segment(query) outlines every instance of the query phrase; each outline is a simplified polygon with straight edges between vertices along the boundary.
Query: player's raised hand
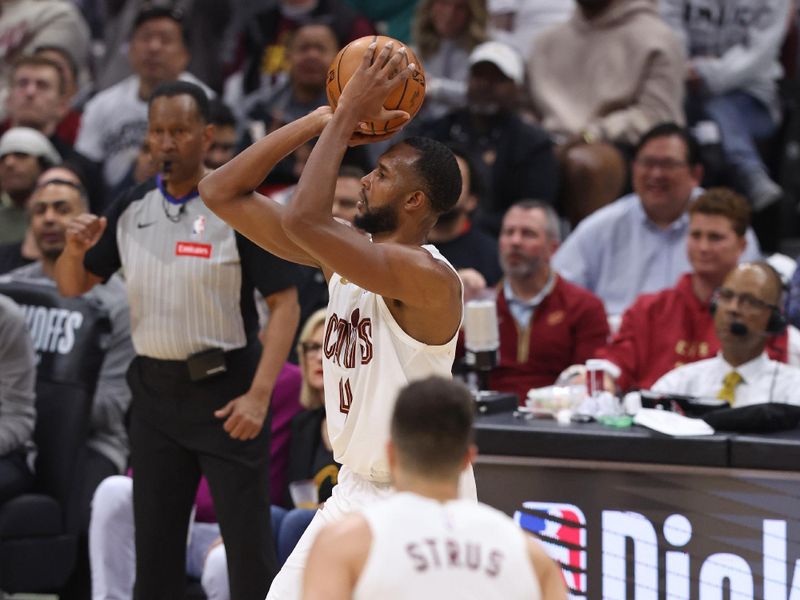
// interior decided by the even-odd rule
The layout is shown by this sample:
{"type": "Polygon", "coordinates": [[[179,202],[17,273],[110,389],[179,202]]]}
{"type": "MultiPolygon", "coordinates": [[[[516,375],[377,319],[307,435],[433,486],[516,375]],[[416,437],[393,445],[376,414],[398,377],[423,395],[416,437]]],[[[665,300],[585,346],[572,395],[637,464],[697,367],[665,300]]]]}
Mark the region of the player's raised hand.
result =
{"type": "Polygon", "coordinates": [[[405,67],[401,66],[406,60],[406,51],[404,45],[396,49],[392,41],[385,44],[381,51],[377,52],[377,44],[373,42],[364,53],[361,64],[347,83],[339,98],[337,111],[345,107],[349,110],[354,111],[359,121],[387,121],[395,119],[409,120],[410,116],[406,111],[385,109],[384,104],[387,97],[395,87],[404,83],[416,71],[416,66],[412,63],[405,67]]]}
{"type": "Polygon", "coordinates": [[[72,219],[68,225],[66,231],[66,242],[65,251],[74,254],[85,254],[89,249],[95,245],[105,230],[107,225],[107,221],[106,217],[100,217],[87,213],[79,215],[72,219]]]}

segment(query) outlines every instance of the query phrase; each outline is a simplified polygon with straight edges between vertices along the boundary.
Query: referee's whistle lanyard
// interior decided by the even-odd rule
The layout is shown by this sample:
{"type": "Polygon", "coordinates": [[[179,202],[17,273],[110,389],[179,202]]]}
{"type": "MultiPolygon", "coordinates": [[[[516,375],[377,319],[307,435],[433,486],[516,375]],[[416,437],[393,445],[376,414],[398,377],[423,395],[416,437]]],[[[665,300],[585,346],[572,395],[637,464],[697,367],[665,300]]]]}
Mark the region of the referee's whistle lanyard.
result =
{"type": "Polygon", "coordinates": [[[168,192],[160,174],[156,176],[157,186],[162,195],[162,208],[165,215],[168,220],[173,223],[179,223],[189,201],[199,196],[199,192],[197,186],[184,196],[178,197],[174,197],[168,192]],[[169,204],[178,207],[177,213],[172,213],[169,208],[169,204]]]}
{"type": "Polygon", "coordinates": [[[175,205],[182,205],[199,196],[199,191],[196,187],[184,196],[176,197],[172,195],[167,191],[166,186],[163,181],[162,177],[159,173],[156,178],[157,187],[169,203],[175,205]]]}

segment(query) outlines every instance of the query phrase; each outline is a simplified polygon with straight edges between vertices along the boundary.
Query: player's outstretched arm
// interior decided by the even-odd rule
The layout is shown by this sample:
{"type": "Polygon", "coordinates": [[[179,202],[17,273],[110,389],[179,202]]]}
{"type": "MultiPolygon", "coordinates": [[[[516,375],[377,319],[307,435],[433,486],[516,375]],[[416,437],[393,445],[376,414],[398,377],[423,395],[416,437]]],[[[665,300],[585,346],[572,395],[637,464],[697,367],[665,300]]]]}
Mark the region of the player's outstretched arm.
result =
{"type": "Polygon", "coordinates": [[[365,519],[358,515],[353,515],[340,522],[331,524],[322,529],[312,547],[304,573],[302,600],[350,600],[366,561],[371,543],[371,532],[365,519]]]}
{"type": "Polygon", "coordinates": [[[205,177],[199,184],[200,197],[211,210],[235,229],[263,248],[287,260],[319,267],[315,260],[286,236],[281,225],[283,207],[269,198],[254,191],[279,161],[300,146],[319,135],[331,117],[330,107],[321,107],[311,113],[284,126],[253,144],[227,163],[205,177]]]}
{"type": "Polygon", "coordinates": [[[527,541],[530,559],[533,567],[538,579],[542,593],[541,600],[566,600],[566,588],[559,568],[554,560],[548,556],[540,544],[528,537],[527,541]]]}

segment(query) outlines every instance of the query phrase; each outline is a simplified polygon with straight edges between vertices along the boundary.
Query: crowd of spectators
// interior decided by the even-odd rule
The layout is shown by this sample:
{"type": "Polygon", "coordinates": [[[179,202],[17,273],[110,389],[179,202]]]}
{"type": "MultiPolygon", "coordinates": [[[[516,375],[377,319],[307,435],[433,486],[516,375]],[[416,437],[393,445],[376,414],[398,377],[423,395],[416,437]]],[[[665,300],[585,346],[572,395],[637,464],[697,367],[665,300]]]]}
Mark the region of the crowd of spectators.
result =
{"type": "MultiPolygon", "coordinates": [[[[427,95],[423,109],[398,137],[421,134],[446,142],[457,156],[463,187],[457,206],[441,216],[429,237],[462,277],[465,299],[493,299],[501,332],[498,363],[489,379],[491,387],[525,397],[529,389],[553,384],[564,369],[595,357],[611,361],[619,390],[648,388],[677,365],[713,358],[721,348],[717,290],[735,289],[722,308],[743,304],[738,283],[726,283],[738,264],[793,245],[780,234],[797,231],[800,190],[792,185],[789,147],[800,115],[788,91],[795,90],[799,16],[793,0],[261,0],[1,0],[0,17],[0,338],[0,502],[33,487],[34,373],[54,344],[36,342],[33,307],[11,301],[18,286],[37,286],[55,307],[65,306],[54,279],[55,262],[63,250],[70,221],[82,215],[109,215],[109,227],[124,227],[116,221],[135,191],[162,190],[164,215],[176,224],[186,208],[169,192],[170,170],[180,166],[183,141],[167,151],[149,119],[151,94],[172,81],[195,83],[210,102],[201,160],[205,169],[217,169],[249,144],[326,103],[327,69],[342,46],[364,35],[387,33],[414,48],[426,71],[427,95]],[[17,334],[27,326],[34,335],[30,346],[17,334]]],[[[115,274],[68,305],[88,324],[98,323],[93,342],[103,358],[91,381],[94,397],[82,486],[84,539],[88,532],[92,494],[105,477],[116,476],[100,487],[92,570],[97,600],[132,591],[134,571],[129,445],[126,430],[131,393],[123,376],[134,355],[131,334],[142,324],[129,319],[126,273],[115,274]],[[125,538],[125,549],[109,567],[108,535],[125,538]]],[[[293,478],[317,478],[336,469],[325,438],[318,365],[327,287],[320,271],[309,267],[291,271],[298,297],[299,343],[277,362],[286,410],[272,403],[272,505],[293,509],[286,485],[287,462],[293,478]],[[313,453],[296,439],[313,439],[313,453]]],[[[758,279],[761,304],[785,313],[789,323],[747,354],[747,359],[799,364],[800,360],[800,269],[780,271],[784,293],[771,289],[777,274],[738,276],[758,279]]],[[[357,213],[362,177],[373,169],[378,145],[349,149],[337,184],[334,216],[351,223],[357,213]]],[[[200,553],[189,570],[215,598],[228,585],[224,548],[212,553],[219,528],[215,523],[207,536],[202,526],[193,530],[200,553]],[[204,570],[205,556],[222,570],[204,570]]],[[[288,204],[314,141],[280,160],[259,189],[288,204]]],[[[89,598],[89,566],[80,561],[61,598],[89,598]]],[[[192,240],[201,240],[210,221],[192,221],[192,240]]],[[[212,516],[197,514],[198,524],[215,522],[212,516]]],[[[197,508],[211,501],[201,488],[197,508]]],[[[114,262],[94,253],[96,265],[114,262]]],[[[725,366],[738,364],[727,349],[725,366]]],[[[148,228],[141,219],[124,226],[148,228]]]]}

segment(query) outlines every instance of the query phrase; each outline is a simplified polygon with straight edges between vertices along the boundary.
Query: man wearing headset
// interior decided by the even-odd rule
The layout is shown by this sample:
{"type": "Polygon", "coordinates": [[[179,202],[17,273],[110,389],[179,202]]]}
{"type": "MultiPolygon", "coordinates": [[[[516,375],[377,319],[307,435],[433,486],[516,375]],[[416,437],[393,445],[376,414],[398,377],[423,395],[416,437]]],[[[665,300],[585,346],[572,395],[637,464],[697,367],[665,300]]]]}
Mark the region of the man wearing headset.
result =
{"type": "Polygon", "coordinates": [[[780,309],[782,288],[780,277],[768,264],[759,262],[741,264],[729,274],[712,299],[715,330],[721,345],[721,351],[714,357],[678,367],[660,378],[653,386],[653,391],[725,399],[734,407],[769,402],[780,402],[800,405],[800,369],[770,359],[765,351],[768,339],[785,331],[786,321],[780,309]]]}

